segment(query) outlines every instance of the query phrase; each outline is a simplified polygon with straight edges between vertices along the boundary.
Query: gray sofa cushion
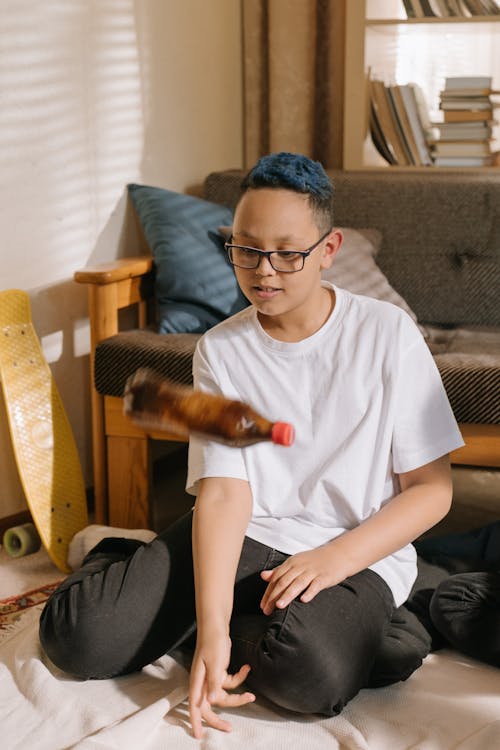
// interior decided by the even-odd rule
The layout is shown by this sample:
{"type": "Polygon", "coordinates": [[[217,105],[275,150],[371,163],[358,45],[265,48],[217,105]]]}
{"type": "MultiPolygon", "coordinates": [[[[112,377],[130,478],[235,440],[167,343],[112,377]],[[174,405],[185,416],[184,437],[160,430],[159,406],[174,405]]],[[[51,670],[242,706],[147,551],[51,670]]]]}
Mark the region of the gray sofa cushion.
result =
{"type": "Polygon", "coordinates": [[[459,422],[500,424],[500,329],[471,326],[448,330],[431,327],[427,329],[429,337],[427,342],[437,364],[456,417],[459,422]]]}
{"type": "Polygon", "coordinates": [[[197,342],[201,334],[188,333],[184,334],[159,334],[154,331],[142,329],[122,332],[99,343],[95,350],[94,381],[97,391],[103,395],[122,397],[127,379],[141,367],[150,368],[165,377],[186,385],[192,385],[192,360],[197,342]]]}

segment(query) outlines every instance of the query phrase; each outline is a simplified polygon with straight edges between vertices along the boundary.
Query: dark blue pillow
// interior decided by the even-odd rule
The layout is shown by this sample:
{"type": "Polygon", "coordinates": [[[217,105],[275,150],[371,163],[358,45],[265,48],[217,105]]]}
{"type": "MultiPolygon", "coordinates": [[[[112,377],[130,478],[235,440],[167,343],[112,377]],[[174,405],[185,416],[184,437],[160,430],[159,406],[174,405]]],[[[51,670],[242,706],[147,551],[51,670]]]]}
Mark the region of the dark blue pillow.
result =
{"type": "Polygon", "coordinates": [[[152,253],[156,269],[156,295],[159,311],[159,329],[160,333],[204,332],[217,323],[247,306],[248,302],[239,289],[232,266],[228,262],[224,248],[224,238],[218,233],[218,227],[232,224],[233,216],[230,209],[201,199],[160,188],[133,184],[129,184],[128,190],[152,253]]]}

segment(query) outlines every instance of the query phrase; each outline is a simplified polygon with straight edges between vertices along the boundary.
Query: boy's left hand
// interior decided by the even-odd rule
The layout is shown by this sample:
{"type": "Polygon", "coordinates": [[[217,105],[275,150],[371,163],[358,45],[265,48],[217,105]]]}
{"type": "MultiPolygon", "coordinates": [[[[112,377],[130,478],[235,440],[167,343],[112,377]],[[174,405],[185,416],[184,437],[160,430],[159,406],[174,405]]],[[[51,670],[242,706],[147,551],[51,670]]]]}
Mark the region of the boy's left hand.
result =
{"type": "Polygon", "coordinates": [[[289,605],[291,601],[301,594],[300,601],[305,603],[310,601],[322,590],[337,584],[345,578],[340,569],[334,562],[334,550],[327,545],[312,550],[295,554],[274,569],[262,571],[260,576],[269,583],[260,604],[263,614],[271,614],[275,608],[282,609],[289,605]]]}

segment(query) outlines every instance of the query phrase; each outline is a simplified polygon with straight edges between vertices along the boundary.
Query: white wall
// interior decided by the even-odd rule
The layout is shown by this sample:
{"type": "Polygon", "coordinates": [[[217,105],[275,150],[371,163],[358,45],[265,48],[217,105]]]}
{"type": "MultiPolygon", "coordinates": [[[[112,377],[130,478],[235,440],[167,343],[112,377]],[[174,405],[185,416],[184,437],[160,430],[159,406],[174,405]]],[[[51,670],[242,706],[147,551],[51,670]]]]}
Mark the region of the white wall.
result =
{"type": "MultiPolygon", "coordinates": [[[[240,3],[235,0],[69,0],[43,3],[38,0],[0,0],[0,143],[2,166],[0,173],[0,289],[19,288],[30,292],[34,323],[66,407],[75,434],[87,483],[91,484],[91,464],[88,355],[89,347],[86,290],[72,281],[74,271],[89,263],[137,253],[141,245],[125,195],[125,184],[135,181],[183,191],[200,184],[208,171],[242,166],[242,113],[240,3]]],[[[26,508],[8,437],[4,402],[0,404],[0,518],[26,508]]]]}

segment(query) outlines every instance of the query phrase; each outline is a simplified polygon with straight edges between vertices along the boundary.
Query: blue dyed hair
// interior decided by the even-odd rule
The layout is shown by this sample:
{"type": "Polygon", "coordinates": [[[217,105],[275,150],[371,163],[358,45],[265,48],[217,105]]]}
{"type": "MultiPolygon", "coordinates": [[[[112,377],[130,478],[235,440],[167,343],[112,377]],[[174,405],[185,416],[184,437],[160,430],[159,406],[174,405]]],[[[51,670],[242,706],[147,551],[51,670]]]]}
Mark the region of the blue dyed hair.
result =
{"type": "Polygon", "coordinates": [[[333,201],[334,191],[333,184],[320,163],[300,154],[285,152],[280,152],[261,157],[255,165],[247,174],[243,180],[241,187],[243,194],[249,190],[264,188],[281,188],[306,195],[320,231],[324,232],[333,226],[333,201]]]}

